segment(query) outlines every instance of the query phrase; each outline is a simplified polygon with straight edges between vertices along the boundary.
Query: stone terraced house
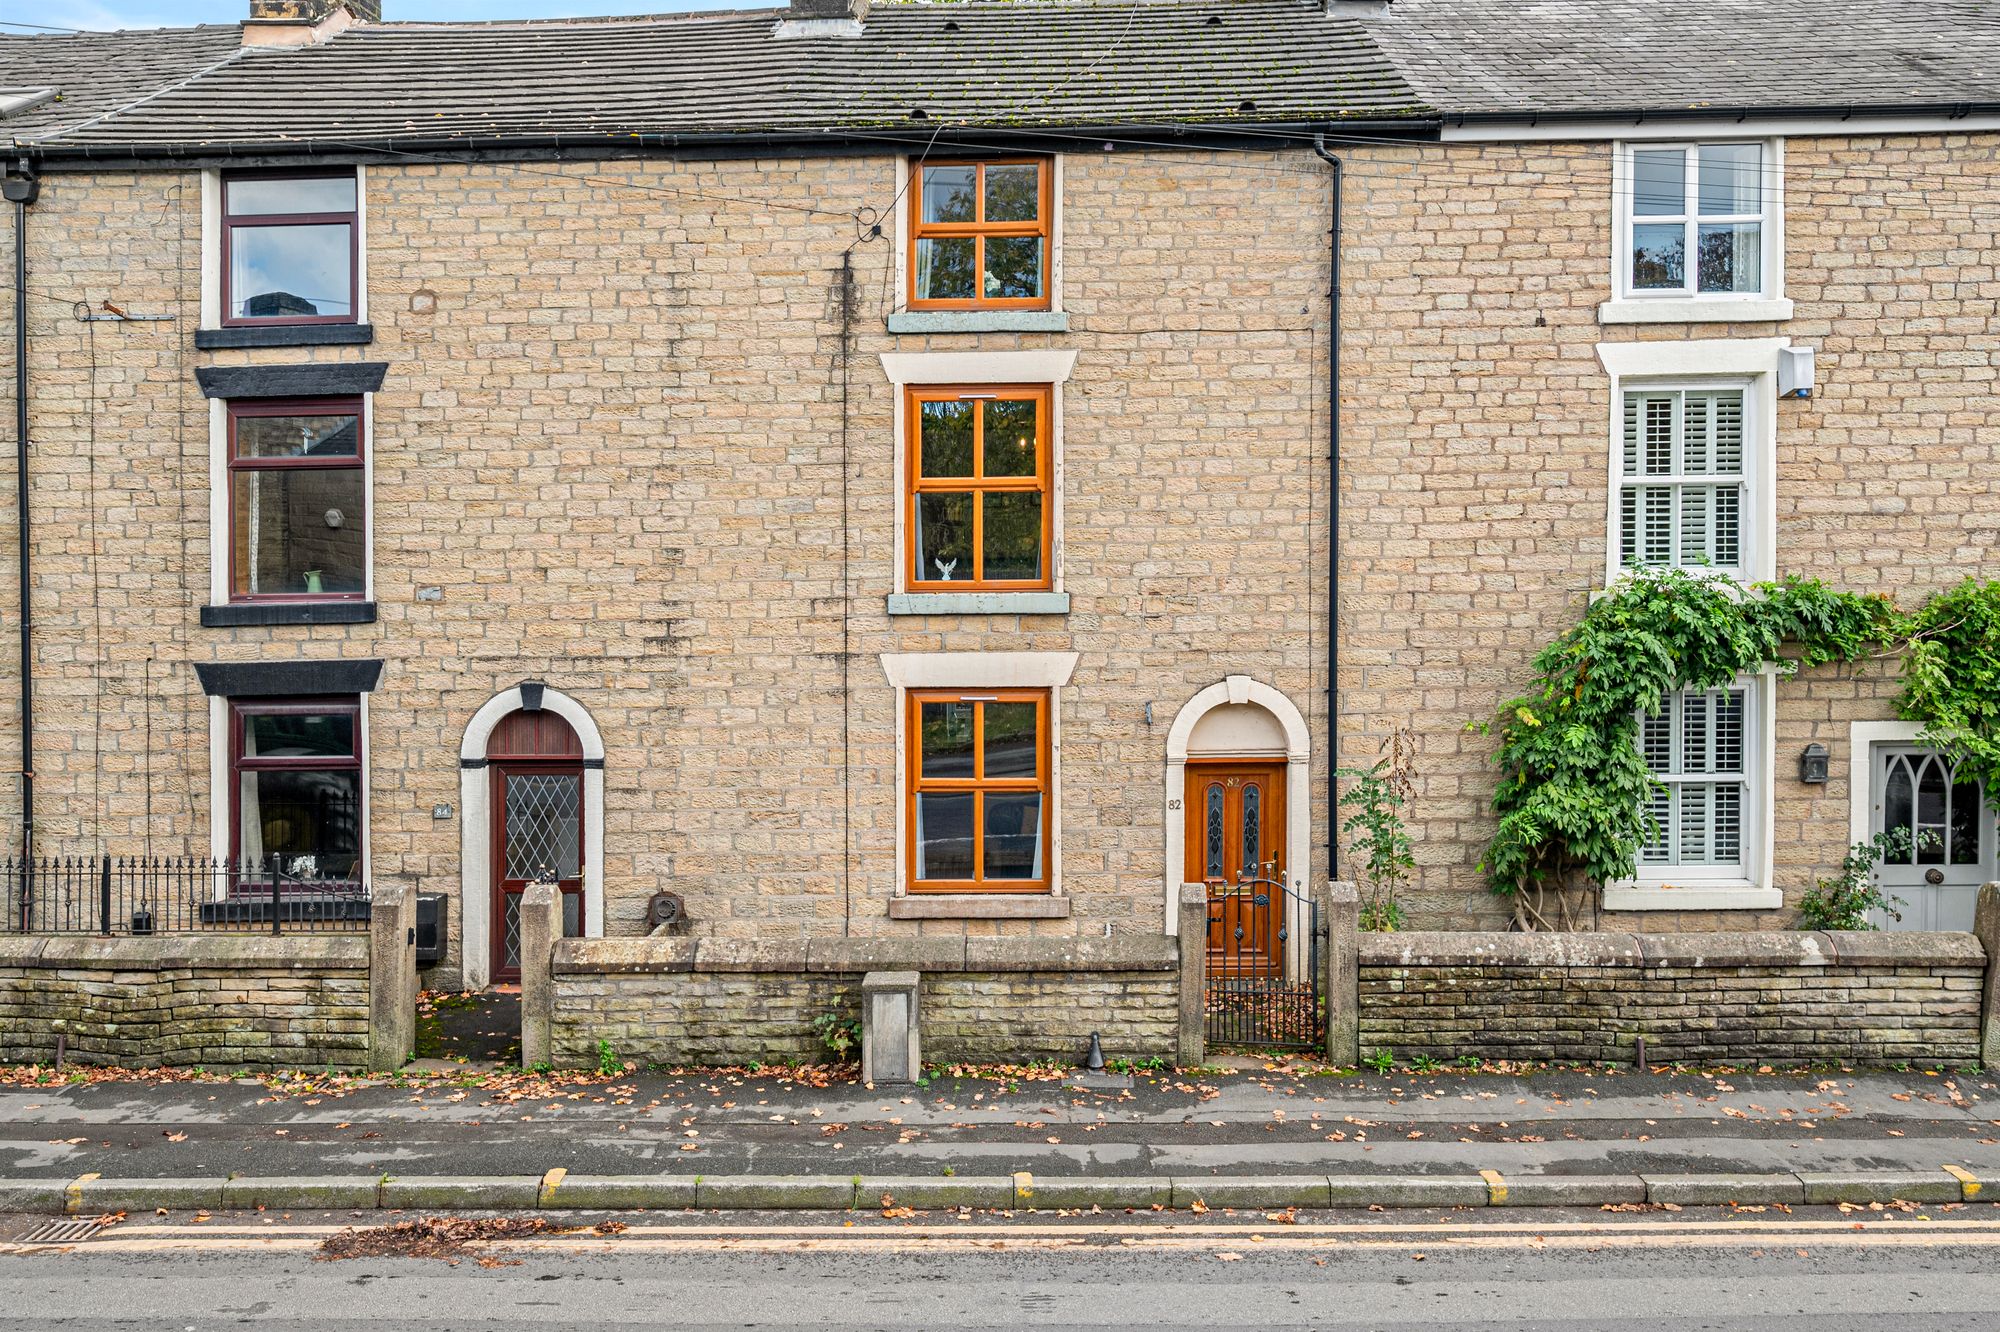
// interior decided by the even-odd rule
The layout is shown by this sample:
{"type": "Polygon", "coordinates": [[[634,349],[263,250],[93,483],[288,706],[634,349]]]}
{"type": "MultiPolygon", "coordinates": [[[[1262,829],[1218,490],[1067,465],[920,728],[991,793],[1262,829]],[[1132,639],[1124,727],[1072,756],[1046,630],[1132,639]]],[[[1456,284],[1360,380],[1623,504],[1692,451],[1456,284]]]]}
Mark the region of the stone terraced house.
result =
{"type": "MultiPolygon", "coordinates": [[[[369,0],[253,0],[246,24],[153,32],[0,36],[0,127],[21,283],[2,346],[9,420],[24,407],[26,541],[0,571],[0,612],[26,645],[0,667],[0,766],[8,849],[44,855],[216,855],[311,880],[411,882],[446,905],[435,983],[481,986],[514,974],[523,886],[557,878],[571,934],[641,935],[667,911],[702,938],[1172,933],[1179,884],[1261,872],[1296,889],[1334,874],[1328,760],[1366,764],[1395,727],[1415,733],[1413,924],[1504,925],[1477,861],[1491,829],[1492,741],[1464,730],[1526,684],[1532,655],[1625,567],[1675,563],[1914,595],[1999,569],[2000,21],[1986,4],[1871,0],[1023,0],[798,0],[790,10],[508,24],[384,23],[369,0]],[[22,751],[23,663],[32,687],[32,747],[22,751]]],[[[1890,671],[1873,665],[1676,699],[1658,741],[1670,835],[1601,905],[1619,928],[1783,926],[1788,902],[1884,820],[1949,826],[1949,864],[1906,867],[1916,924],[1952,927],[1996,858],[1991,814],[1892,718],[1890,671]],[[1801,780],[1808,746],[1826,752],[1825,780],[1801,780]]]]}

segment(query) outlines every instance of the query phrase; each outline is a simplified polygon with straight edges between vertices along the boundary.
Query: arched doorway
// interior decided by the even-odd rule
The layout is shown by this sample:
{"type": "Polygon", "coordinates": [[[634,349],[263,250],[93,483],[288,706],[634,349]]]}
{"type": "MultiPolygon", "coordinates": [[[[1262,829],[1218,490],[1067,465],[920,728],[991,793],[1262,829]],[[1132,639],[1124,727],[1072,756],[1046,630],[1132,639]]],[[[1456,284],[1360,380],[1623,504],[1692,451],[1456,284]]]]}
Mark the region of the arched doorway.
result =
{"type": "Polygon", "coordinates": [[[1304,893],[1310,869],[1310,738],[1304,717],[1283,693],[1248,676],[1233,675],[1198,692],[1177,714],[1167,737],[1164,800],[1166,930],[1178,932],[1177,900],[1182,883],[1209,880],[1233,881],[1246,866],[1276,865],[1278,876],[1296,892],[1304,893]]]}
{"type": "Polygon", "coordinates": [[[553,874],[563,893],[565,935],[596,937],[603,932],[603,742],[593,719],[575,700],[530,680],[491,699],[469,723],[461,750],[462,843],[460,948],[463,983],[472,990],[519,977],[519,894],[538,875],[553,874]]]}

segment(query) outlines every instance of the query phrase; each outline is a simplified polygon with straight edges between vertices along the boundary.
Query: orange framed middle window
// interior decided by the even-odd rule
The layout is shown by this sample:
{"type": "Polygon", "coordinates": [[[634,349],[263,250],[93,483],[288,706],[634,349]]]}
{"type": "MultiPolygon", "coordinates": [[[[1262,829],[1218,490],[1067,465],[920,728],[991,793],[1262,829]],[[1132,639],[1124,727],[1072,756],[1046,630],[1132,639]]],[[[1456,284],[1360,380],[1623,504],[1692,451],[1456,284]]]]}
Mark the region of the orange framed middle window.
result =
{"type": "Polygon", "coordinates": [[[907,583],[911,589],[1047,590],[1051,587],[1052,547],[1050,435],[1051,389],[1043,386],[910,389],[908,401],[907,583]]]}
{"type": "Polygon", "coordinates": [[[914,165],[908,300],[911,309],[1045,309],[1049,307],[1052,193],[1050,160],[1040,158],[946,162],[928,161],[914,165]]]}
{"type": "Polygon", "coordinates": [[[1038,892],[1048,890],[1047,850],[1051,800],[1048,690],[911,690],[908,696],[907,753],[908,884],[914,892],[1038,892]]]}

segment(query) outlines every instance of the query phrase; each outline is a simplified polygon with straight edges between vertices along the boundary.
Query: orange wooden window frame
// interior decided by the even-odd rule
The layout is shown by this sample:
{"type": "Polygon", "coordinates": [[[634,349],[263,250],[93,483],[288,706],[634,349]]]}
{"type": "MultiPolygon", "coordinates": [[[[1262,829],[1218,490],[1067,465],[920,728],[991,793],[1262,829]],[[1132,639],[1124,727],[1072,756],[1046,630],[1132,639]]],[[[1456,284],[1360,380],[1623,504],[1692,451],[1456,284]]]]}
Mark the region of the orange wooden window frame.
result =
{"type": "Polygon", "coordinates": [[[986,691],[966,689],[928,689],[908,691],[905,811],[906,827],[906,882],[911,893],[1047,893],[1050,887],[1048,870],[1052,853],[1052,795],[1050,740],[1051,691],[1043,689],[1006,689],[986,691]],[[988,879],[984,877],[985,793],[1039,793],[1042,875],[1036,879],[988,879]],[[974,796],[972,820],[974,878],[967,880],[919,879],[917,801],[924,793],[968,793],[974,796]],[[1035,703],[1036,707],[1036,774],[1034,778],[985,778],[985,703],[1035,703]],[[922,763],[922,705],[936,702],[969,703],[974,707],[972,746],[975,776],[968,778],[924,777],[922,763]]]}
{"type": "Polygon", "coordinates": [[[1048,385],[925,386],[909,388],[906,403],[907,430],[904,562],[910,591],[1035,591],[1053,588],[1053,518],[1051,421],[1053,393],[1048,385]],[[1041,497],[1040,567],[1043,575],[1037,580],[984,578],[984,496],[1004,493],[1039,493],[1041,497]],[[918,565],[919,537],[918,496],[927,493],[972,494],[971,578],[947,580],[923,577],[924,570],[918,565]],[[1032,475],[984,476],[985,412],[977,406],[994,400],[1036,402],[1036,465],[1032,475]],[[973,401],[972,477],[927,477],[922,470],[923,405],[927,403],[973,401]]]}
{"type": "Polygon", "coordinates": [[[1028,157],[967,160],[927,160],[912,163],[913,181],[907,265],[906,296],[909,310],[992,309],[1046,309],[1051,307],[1053,176],[1051,159],[1028,157]],[[918,252],[921,239],[975,238],[974,263],[976,293],[971,299],[917,297],[918,252]],[[1041,295],[1034,297],[989,298],[984,295],[986,238],[1041,237],[1041,295]],[[1034,221],[989,223],[984,220],[986,199],[985,174],[987,167],[1032,165],[1038,168],[1037,217],[1034,221]],[[975,221],[967,223],[939,223],[923,221],[926,170],[951,167],[975,167],[975,221]]]}

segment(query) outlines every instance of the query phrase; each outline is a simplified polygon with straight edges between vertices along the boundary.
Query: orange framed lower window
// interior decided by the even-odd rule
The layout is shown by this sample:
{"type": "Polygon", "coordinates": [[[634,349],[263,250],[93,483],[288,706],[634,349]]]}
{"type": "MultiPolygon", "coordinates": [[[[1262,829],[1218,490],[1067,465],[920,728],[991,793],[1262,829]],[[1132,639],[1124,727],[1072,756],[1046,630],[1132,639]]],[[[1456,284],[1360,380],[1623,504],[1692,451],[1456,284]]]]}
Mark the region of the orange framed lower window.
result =
{"type": "Polygon", "coordinates": [[[907,697],[906,813],[908,886],[912,892],[1046,892],[1049,888],[1048,860],[1051,798],[1049,690],[911,690],[907,697]]]}

